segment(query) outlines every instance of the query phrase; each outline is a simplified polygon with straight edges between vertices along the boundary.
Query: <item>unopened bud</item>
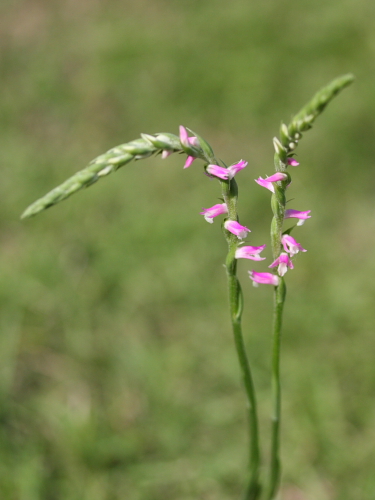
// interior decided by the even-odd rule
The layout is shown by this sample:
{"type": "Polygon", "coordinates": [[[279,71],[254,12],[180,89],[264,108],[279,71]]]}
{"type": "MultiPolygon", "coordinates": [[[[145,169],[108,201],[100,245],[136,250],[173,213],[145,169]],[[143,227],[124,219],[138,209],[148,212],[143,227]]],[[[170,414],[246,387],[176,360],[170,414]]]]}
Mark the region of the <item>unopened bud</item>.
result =
{"type": "Polygon", "coordinates": [[[285,161],[287,156],[287,151],[284,147],[276,137],[274,137],[273,142],[273,146],[274,144],[275,151],[281,161],[285,161]]]}
{"type": "Polygon", "coordinates": [[[163,149],[169,146],[169,144],[164,142],[152,135],[148,134],[140,133],[141,137],[156,148],[163,149]]]}
{"type": "Polygon", "coordinates": [[[284,153],[282,152],[287,152],[281,143],[278,138],[274,137],[273,140],[274,147],[277,154],[284,153]]]}
{"type": "Polygon", "coordinates": [[[289,134],[288,127],[283,123],[281,126],[280,130],[280,134],[282,142],[282,143],[285,147],[291,139],[290,135],[289,134]]]}
{"type": "Polygon", "coordinates": [[[292,142],[291,141],[288,145],[288,146],[290,150],[294,150],[296,148],[296,144],[292,142]]]}

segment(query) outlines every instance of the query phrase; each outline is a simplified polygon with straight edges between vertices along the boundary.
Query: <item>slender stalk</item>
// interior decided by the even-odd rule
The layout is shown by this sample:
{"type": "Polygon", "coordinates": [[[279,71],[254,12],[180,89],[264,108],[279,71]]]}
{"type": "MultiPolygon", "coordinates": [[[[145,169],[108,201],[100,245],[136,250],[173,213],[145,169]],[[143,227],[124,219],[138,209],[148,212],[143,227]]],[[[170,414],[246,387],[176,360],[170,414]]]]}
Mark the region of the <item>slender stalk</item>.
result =
{"type": "MultiPolygon", "coordinates": [[[[228,245],[228,253],[226,261],[226,269],[228,282],[230,313],[235,345],[247,397],[248,407],[248,420],[250,440],[249,447],[249,467],[250,475],[248,484],[244,496],[244,500],[257,500],[261,492],[261,487],[259,478],[260,460],[259,435],[258,427],[257,408],[255,390],[252,374],[243,338],[241,322],[243,300],[241,287],[236,275],[237,269],[237,261],[235,257],[235,252],[238,247],[238,238],[224,229],[228,245]]],[[[237,185],[234,179],[230,181],[221,181],[224,200],[228,207],[229,220],[238,220],[236,205],[237,199],[237,185]]]]}
{"type": "Polygon", "coordinates": [[[272,356],[272,398],[273,402],[272,425],[271,460],[270,483],[267,499],[271,500],[275,499],[279,488],[281,474],[280,447],[281,402],[280,364],[281,338],[281,333],[283,309],[285,300],[286,290],[284,279],[280,277],[280,284],[275,288],[274,297],[273,341],[272,356]]]}

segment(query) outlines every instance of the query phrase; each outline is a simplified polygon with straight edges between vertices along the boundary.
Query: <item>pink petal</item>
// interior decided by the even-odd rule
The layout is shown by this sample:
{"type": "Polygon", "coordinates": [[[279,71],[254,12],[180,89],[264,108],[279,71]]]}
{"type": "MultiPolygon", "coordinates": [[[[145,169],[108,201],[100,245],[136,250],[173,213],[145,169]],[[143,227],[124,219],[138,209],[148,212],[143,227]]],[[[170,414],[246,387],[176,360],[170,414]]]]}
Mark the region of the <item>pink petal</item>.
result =
{"type": "Polygon", "coordinates": [[[281,241],[285,251],[289,253],[292,256],[296,254],[300,251],[302,252],[306,252],[307,250],[302,247],[300,243],[299,243],[291,236],[287,234],[284,234],[281,239],[281,241]]]}
{"type": "Polygon", "coordinates": [[[244,226],[243,226],[236,221],[227,220],[229,221],[225,221],[224,226],[228,231],[235,235],[240,239],[242,239],[246,238],[248,232],[251,230],[244,226]]]}
{"type": "Polygon", "coordinates": [[[278,272],[280,276],[284,276],[287,271],[288,267],[293,270],[294,266],[291,260],[288,255],[288,254],[283,252],[280,255],[269,267],[269,268],[273,268],[277,266],[278,266],[278,272]]]}
{"type": "Polygon", "coordinates": [[[185,127],[181,126],[179,128],[180,135],[179,133],[181,143],[185,145],[185,146],[189,146],[189,140],[188,133],[185,127]]]}
{"type": "Polygon", "coordinates": [[[255,179],[255,183],[256,181],[260,186],[264,187],[269,190],[273,193],[275,192],[274,186],[273,186],[272,182],[267,181],[267,180],[262,178],[262,177],[257,178],[259,179],[255,179]]]}
{"type": "Polygon", "coordinates": [[[270,273],[263,273],[257,272],[253,271],[249,271],[249,278],[253,280],[254,284],[270,284],[274,286],[278,286],[279,282],[279,278],[275,275],[270,273]]]}
{"type": "Polygon", "coordinates": [[[299,164],[299,162],[294,158],[288,158],[287,161],[288,164],[292,166],[298,166],[299,164]]]}
{"type": "Polygon", "coordinates": [[[296,218],[305,220],[312,217],[308,214],[310,214],[311,210],[305,211],[301,211],[290,209],[286,209],[285,212],[284,218],[296,218]]]}
{"type": "Polygon", "coordinates": [[[203,211],[199,214],[203,215],[207,222],[212,223],[213,223],[213,218],[217,216],[228,212],[227,205],[224,203],[220,204],[217,204],[207,209],[203,209],[203,211]]]}
{"type": "Polygon", "coordinates": [[[236,164],[230,166],[228,169],[230,173],[229,172],[229,177],[230,179],[234,177],[237,173],[238,172],[243,169],[248,165],[248,162],[242,160],[236,164]]]}
{"type": "Polygon", "coordinates": [[[226,181],[229,177],[229,169],[224,168],[217,165],[209,164],[206,169],[207,173],[216,177],[218,177],[226,181]]]}
{"type": "Polygon", "coordinates": [[[188,156],[186,160],[183,168],[185,169],[191,166],[191,165],[196,158],[191,156],[188,156]]]}
{"type": "Polygon", "coordinates": [[[250,246],[244,246],[240,247],[236,250],[235,257],[236,258],[245,258],[258,261],[261,260],[265,260],[265,258],[261,258],[259,255],[263,250],[266,246],[267,245],[263,245],[258,247],[250,246]]]}

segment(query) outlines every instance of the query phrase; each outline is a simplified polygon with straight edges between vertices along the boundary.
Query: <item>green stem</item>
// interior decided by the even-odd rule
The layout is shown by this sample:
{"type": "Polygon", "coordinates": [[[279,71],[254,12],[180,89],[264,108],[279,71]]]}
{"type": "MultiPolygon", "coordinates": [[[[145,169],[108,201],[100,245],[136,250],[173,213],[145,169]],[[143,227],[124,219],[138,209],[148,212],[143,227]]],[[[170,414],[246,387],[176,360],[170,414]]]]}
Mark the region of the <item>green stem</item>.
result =
{"type": "Polygon", "coordinates": [[[231,315],[232,325],[236,350],[241,370],[248,401],[248,418],[250,438],[249,461],[250,476],[249,481],[244,498],[246,500],[255,500],[259,498],[261,488],[259,480],[260,456],[258,430],[257,409],[254,384],[250,367],[247,356],[242,333],[241,318],[236,314],[238,297],[242,295],[239,283],[235,275],[228,274],[229,294],[231,315]]]}
{"type": "MultiPolygon", "coordinates": [[[[228,282],[230,313],[235,345],[247,397],[248,407],[248,421],[250,438],[249,461],[250,478],[244,496],[244,500],[258,500],[261,492],[261,487],[259,479],[260,459],[259,439],[257,409],[255,390],[252,374],[243,338],[241,322],[243,300],[241,287],[236,275],[237,271],[237,261],[235,257],[235,252],[238,247],[238,238],[224,229],[228,245],[228,254],[226,262],[226,267],[228,282]]],[[[231,220],[237,220],[237,210],[236,206],[237,198],[237,186],[233,178],[230,182],[222,182],[222,190],[224,199],[228,207],[228,215],[231,220]]]]}
{"type": "Polygon", "coordinates": [[[269,492],[266,500],[275,500],[279,488],[281,472],[280,451],[280,435],[281,413],[281,395],[280,372],[280,359],[281,337],[282,318],[286,292],[286,288],[284,279],[280,277],[279,285],[275,287],[274,300],[274,313],[273,336],[272,367],[272,395],[273,403],[272,426],[271,459],[271,464],[269,492]]]}

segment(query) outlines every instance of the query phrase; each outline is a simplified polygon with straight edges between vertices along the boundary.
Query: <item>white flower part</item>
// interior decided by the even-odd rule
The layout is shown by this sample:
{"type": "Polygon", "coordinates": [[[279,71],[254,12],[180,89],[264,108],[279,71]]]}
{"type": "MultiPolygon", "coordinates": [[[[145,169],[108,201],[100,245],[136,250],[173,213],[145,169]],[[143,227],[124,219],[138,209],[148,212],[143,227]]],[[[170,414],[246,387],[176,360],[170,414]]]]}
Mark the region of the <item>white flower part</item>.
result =
{"type": "Polygon", "coordinates": [[[281,277],[285,275],[287,271],[287,264],[284,262],[280,262],[278,268],[278,273],[281,277]]]}
{"type": "Polygon", "coordinates": [[[173,153],[174,152],[170,150],[166,150],[166,149],[162,151],[161,158],[164,159],[165,159],[173,153]]]}

